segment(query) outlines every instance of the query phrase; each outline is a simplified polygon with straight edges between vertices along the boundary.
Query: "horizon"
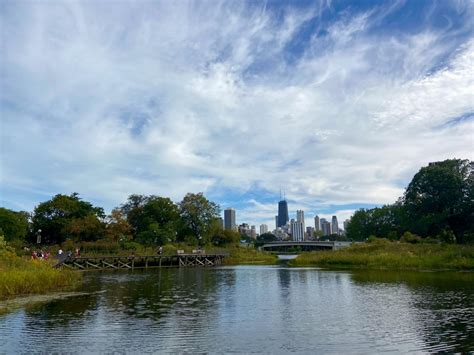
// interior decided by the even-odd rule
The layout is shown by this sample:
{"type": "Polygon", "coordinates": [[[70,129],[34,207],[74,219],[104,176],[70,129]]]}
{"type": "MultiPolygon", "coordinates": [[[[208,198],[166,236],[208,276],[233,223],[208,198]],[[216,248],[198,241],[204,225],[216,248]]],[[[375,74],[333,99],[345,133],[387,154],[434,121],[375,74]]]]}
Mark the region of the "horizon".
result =
{"type": "Polygon", "coordinates": [[[299,209],[312,216],[338,216],[340,224],[356,210],[394,203],[420,168],[433,161],[456,158],[473,160],[474,42],[472,29],[473,1],[352,1],[325,1],[270,1],[263,3],[214,1],[117,3],[91,2],[57,3],[3,2],[0,11],[2,37],[0,114],[1,122],[0,205],[6,208],[28,211],[57,194],[80,193],[80,197],[109,212],[133,194],[166,196],[178,203],[187,192],[201,193],[224,208],[235,208],[239,223],[274,225],[280,189],[285,190],[291,216],[299,209]]]}

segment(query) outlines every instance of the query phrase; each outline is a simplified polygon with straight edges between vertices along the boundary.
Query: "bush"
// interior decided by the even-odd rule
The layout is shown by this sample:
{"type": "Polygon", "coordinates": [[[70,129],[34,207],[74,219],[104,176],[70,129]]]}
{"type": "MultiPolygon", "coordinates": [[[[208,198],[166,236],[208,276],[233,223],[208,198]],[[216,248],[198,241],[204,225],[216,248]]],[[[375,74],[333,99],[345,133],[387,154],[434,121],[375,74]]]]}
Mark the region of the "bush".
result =
{"type": "Polygon", "coordinates": [[[400,239],[400,242],[415,244],[422,243],[423,241],[423,239],[417,235],[409,232],[405,232],[400,239]]]}

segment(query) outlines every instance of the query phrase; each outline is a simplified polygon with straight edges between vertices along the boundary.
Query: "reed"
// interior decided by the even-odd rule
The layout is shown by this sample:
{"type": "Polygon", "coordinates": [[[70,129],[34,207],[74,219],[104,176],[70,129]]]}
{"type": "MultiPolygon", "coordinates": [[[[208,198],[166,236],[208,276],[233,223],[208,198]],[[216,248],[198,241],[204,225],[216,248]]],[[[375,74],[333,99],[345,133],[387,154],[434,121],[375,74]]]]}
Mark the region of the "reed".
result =
{"type": "Polygon", "coordinates": [[[236,246],[234,247],[229,247],[221,251],[229,252],[229,256],[224,258],[224,265],[234,265],[243,264],[250,265],[254,264],[263,265],[269,265],[276,264],[277,260],[276,256],[269,253],[258,251],[252,248],[236,246]]]}
{"type": "Polygon", "coordinates": [[[402,270],[406,269],[413,270],[474,270],[474,246],[462,245],[430,244],[415,244],[392,242],[385,240],[379,240],[372,243],[367,243],[351,246],[350,248],[334,251],[322,251],[303,253],[289,263],[294,266],[316,266],[340,268],[392,269],[397,270],[402,270]]]}
{"type": "Polygon", "coordinates": [[[0,299],[21,295],[43,293],[71,288],[79,284],[82,275],[77,272],[66,270],[57,270],[52,267],[53,262],[41,260],[29,260],[19,257],[11,251],[0,251],[0,299]]]}

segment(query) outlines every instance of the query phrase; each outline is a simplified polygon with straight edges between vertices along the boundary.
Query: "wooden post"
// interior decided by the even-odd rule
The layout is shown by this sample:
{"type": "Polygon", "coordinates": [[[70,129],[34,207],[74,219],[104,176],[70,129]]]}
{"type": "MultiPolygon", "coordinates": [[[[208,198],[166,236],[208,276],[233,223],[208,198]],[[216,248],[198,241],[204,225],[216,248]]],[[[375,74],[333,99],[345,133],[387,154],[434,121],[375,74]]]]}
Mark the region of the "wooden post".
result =
{"type": "Polygon", "coordinates": [[[148,259],[149,258],[145,257],[145,269],[149,268],[148,267],[148,259]]]}
{"type": "Polygon", "coordinates": [[[161,269],[162,263],[162,258],[160,255],[159,260],[159,266],[161,269]]]}

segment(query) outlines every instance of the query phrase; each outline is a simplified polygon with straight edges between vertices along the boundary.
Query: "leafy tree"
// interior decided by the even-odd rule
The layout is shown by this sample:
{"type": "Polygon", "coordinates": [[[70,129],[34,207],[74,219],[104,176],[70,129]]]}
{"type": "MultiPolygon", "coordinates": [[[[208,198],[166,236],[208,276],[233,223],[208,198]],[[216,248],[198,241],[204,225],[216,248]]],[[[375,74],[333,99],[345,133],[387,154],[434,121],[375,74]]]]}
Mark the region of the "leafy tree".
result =
{"type": "Polygon", "coordinates": [[[474,163],[468,160],[452,159],[440,162],[432,163],[420,169],[408,186],[404,195],[404,207],[407,218],[407,229],[424,237],[439,234],[446,229],[452,230],[459,243],[467,242],[474,231],[474,163]]]}
{"type": "Polygon", "coordinates": [[[192,194],[194,193],[188,193],[179,204],[179,209],[181,220],[181,227],[178,236],[182,241],[186,236],[191,235],[198,241],[205,244],[210,238],[210,234],[213,222],[219,217],[220,207],[216,204],[206,199],[202,193],[192,194]]]}
{"type": "Polygon", "coordinates": [[[111,214],[107,217],[106,228],[106,235],[109,240],[116,241],[123,240],[127,240],[131,239],[131,227],[121,209],[116,208],[111,211],[111,214]]]}
{"type": "Polygon", "coordinates": [[[121,212],[127,216],[127,220],[131,227],[136,240],[140,241],[146,245],[151,245],[155,244],[162,245],[175,240],[176,232],[180,217],[178,207],[171,199],[162,197],[155,196],[131,195],[128,202],[121,207],[121,212]]]}
{"type": "Polygon", "coordinates": [[[33,218],[31,240],[36,241],[35,233],[41,229],[42,243],[63,243],[67,238],[74,237],[80,238],[84,237],[90,240],[103,236],[104,229],[101,220],[105,217],[103,209],[99,207],[94,207],[91,203],[81,200],[76,192],[68,196],[59,194],[55,196],[50,200],[40,204],[35,208],[33,218]]]}
{"type": "Polygon", "coordinates": [[[29,217],[27,212],[18,212],[14,211],[4,208],[0,207],[0,230],[2,231],[6,241],[19,240],[23,240],[27,235],[29,228],[29,223],[28,219],[29,217]]]}

